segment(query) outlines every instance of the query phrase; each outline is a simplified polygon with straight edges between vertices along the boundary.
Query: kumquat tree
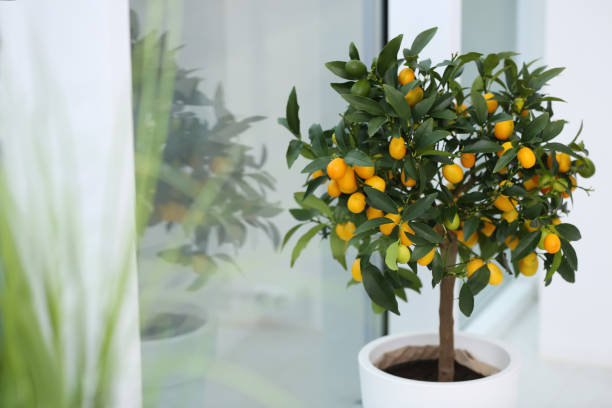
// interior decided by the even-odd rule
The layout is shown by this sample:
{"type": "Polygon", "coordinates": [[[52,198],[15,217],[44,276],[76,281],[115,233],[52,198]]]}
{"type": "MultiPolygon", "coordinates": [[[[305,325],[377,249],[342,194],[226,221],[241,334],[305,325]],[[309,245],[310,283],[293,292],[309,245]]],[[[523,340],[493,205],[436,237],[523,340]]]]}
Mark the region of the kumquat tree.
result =
{"type": "Polygon", "coordinates": [[[397,59],[402,35],[389,41],[368,69],[351,42],[348,61],[330,61],[325,66],[345,81],[330,84],[349,105],[334,128],[325,130],[317,123],[309,127],[307,137],[301,131],[295,87],[290,93],[286,108],[286,117],[278,120],[293,134],[285,157],[290,168],[300,155],[310,161],[301,171],[307,178],[304,191],[294,193],[299,208],[290,211],[299,223],[287,232],[283,245],[302,227],[311,226],[296,242],[291,258],[292,265],[313,236],[329,237],[332,256],[346,269],[346,251],[352,245],[358,254],[351,267],[351,284],[362,283],[376,311],[388,310],[399,315],[397,298],[406,301],[406,288],[419,292],[423,276],[440,287],[440,340],[439,381],[452,381],[454,373],[453,305],[455,281],[460,280],[459,308],[467,317],[472,313],[476,295],[488,285],[499,285],[506,274],[532,276],[542,263],[548,285],[556,274],[572,283],[579,263],[571,242],[581,238],[578,228],[560,219],[569,212],[575,189],[589,190],[580,186],[578,175],[587,179],[596,171],[583,142],[577,141],[583,127],[568,145],[553,141],[563,131],[566,121],[554,118],[553,104],[563,100],[546,94],[543,87],[564,68],[532,67],[533,63],[518,66],[511,51],[484,55],[471,51],[434,65],[430,59],[419,60],[419,54],[436,33],[436,27],[417,35],[411,47],[403,50],[404,59],[397,59]],[[478,74],[470,87],[462,85],[461,76],[466,64],[476,64],[478,74]],[[417,274],[417,264],[429,270],[417,274]]]}

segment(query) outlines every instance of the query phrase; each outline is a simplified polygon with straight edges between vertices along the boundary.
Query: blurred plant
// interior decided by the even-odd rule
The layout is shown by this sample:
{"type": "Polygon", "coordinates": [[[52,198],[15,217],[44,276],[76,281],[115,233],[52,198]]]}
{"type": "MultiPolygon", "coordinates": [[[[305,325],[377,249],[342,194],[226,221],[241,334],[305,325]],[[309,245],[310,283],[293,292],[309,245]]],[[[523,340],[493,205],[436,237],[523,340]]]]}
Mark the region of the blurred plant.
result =
{"type": "Polygon", "coordinates": [[[288,231],[283,241],[283,246],[299,228],[310,223],[315,224],[298,239],[291,256],[292,266],[308,242],[317,234],[330,239],[331,254],[346,269],[346,249],[353,245],[359,253],[353,263],[351,284],[362,282],[377,312],[389,310],[399,315],[397,298],[407,300],[406,289],[419,291],[422,285],[417,273],[417,264],[429,268],[433,287],[440,284],[440,341],[439,380],[452,381],[454,368],[453,308],[455,279],[464,281],[459,294],[459,309],[468,317],[474,308],[474,297],[489,284],[497,285],[504,279],[500,266],[513,275],[535,275],[540,257],[546,270],[545,284],[549,285],[555,273],[572,283],[578,266],[576,253],[570,242],[581,238],[577,228],[558,219],[569,211],[568,203],[578,186],[577,176],[590,177],[596,170],[583,143],[577,141],[583,126],[569,144],[551,141],[561,133],[567,121],[553,119],[552,103],[563,101],[542,91],[543,85],[562,72],[564,68],[531,67],[533,62],[519,68],[512,58],[516,53],[504,52],[485,55],[471,52],[434,65],[430,59],[419,60],[418,55],[436,33],[435,27],[418,35],[410,48],[404,49],[404,58],[397,60],[402,35],[390,40],[369,68],[361,61],[356,47],[351,42],[348,61],[330,61],[325,66],[347,82],[330,84],[350,104],[335,127],[324,130],[316,123],[308,128],[308,141],[302,136],[295,87],[290,94],[285,117],[278,120],[293,134],[286,157],[289,168],[301,154],[310,163],[301,171],[307,175],[306,190],[293,195],[300,208],[289,210],[300,223],[288,231]],[[458,79],[467,63],[474,63],[479,71],[470,88],[462,87],[458,79]],[[370,261],[376,252],[385,260],[382,271],[370,261]],[[327,191],[317,196],[317,188],[329,181],[327,191]]]}
{"type": "Polygon", "coordinates": [[[213,101],[197,89],[202,79],[192,75],[193,71],[181,69],[176,62],[178,48],[169,49],[167,35],[153,31],[139,38],[138,17],[132,12],[132,46],[136,168],[139,232],[143,233],[147,226],[165,223],[168,230],[178,225],[182,226],[186,242],[159,252],[160,257],[171,263],[191,266],[198,276],[189,289],[197,289],[218,269],[217,260],[237,266],[232,256],[220,248],[213,251],[210,244],[213,237],[218,245],[229,244],[236,250],[246,243],[247,225],[263,230],[277,247],[280,240],[278,230],[269,219],[282,212],[279,205],[268,201],[266,194],[274,189],[275,180],[263,167],[266,160],[266,149],[258,159],[249,147],[239,143],[238,138],[254,123],[265,118],[258,115],[238,121],[225,106],[222,89],[218,87],[213,101]],[[213,125],[202,118],[202,107],[212,108],[215,121],[213,125]]]}

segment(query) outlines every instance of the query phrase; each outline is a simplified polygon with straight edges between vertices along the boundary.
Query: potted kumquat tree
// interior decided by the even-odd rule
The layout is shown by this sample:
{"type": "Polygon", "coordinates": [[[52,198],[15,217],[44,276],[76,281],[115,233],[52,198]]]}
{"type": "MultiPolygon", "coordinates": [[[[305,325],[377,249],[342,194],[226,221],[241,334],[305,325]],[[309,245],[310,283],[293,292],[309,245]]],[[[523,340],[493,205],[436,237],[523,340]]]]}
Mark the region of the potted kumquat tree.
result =
{"type": "Polygon", "coordinates": [[[571,242],[581,238],[577,227],[559,220],[569,211],[575,189],[589,190],[578,185],[578,175],[588,179],[595,171],[584,144],[577,141],[583,127],[568,145],[554,141],[568,122],[554,118],[553,104],[563,100],[546,94],[543,87],[564,68],[532,67],[532,63],[518,66],[511,51],[484,55],[472,52],[435,64],[418,56],[436,32],[436,27],[420,33],[398,61],[401,35],[388,42],[368,70],[353,43],[349,48],[349,61],[330,61],[325,66],[344,81],[330,84],[348,104],[337,126],[324,130],[317,123],[309,127],[307,139],[301,131],[295,87],[290,94],[286,108],[286,117],[278,120],[293,134],[285,157],[290,168],[300,155],[309,161],[301,172],[307,176],[304,190],[293,195],[300,208],[291,212],[300,223],[287,232],[283,245],[303,226],[311,226],[295,243],[291,258],[292,265],[314,235],[329,239],[332,256],[346,269],[350,263],[351,277],[349,284],[362,284],[376,312],[387,310],[398,314],[398,299],[407,300],[406,288],[418,292],[423,278],[440,288],[439,334],[385,336],[366,345],[359,354],[363,407],[446,406],[515,406],[519,371],[511,353],[497,342],[454,332],[453,307],[457,282],[459,308],[467,317],[472,314],[476,295],[489,285],[497,285],[509,277],[533,276],[542,265],[547,286],[556,274],[572,283],[579,263],[571,242]],[[479,73],[469,88],[461,85],[461,75],[466,64],[475,64],[479,73]],[[347,264],[346,253],[352,246],[358,255],[347,264]]]}

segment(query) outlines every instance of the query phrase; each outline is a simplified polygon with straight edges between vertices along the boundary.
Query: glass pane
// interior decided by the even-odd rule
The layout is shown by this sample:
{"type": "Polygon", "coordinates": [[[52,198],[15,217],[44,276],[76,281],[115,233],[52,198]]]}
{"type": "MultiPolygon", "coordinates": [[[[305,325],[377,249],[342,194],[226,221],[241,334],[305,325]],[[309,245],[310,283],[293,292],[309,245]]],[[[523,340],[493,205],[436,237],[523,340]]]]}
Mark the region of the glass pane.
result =
{"type": "MultiPolygon", "coordinates": [[[[287,210],[296,207],[290,192],[306,180],[298,171],[288,171],[285,156],[290,134],[275,121],[282,115],[291,86],[297,86],[303,124],[315,122],[332,127],[344,102],[328,85],[333,76],[322,63],[347,55],[349,42],[355,41],[364,60],[370,60],[381,44],[381,9],[377,1],[213,1],[155,2],[132,0],[132,40],[138,212],[140,230],[139,265],[144,396],[147,407],[355,406],[360,399],[356,355],[363,343],[380,334],[381,322],[372,316],[370,303],[361,286],[345,287],[351,276],[329,257],[328,242],[313,240],[293,268],[288,265],[295,236],[282,252],[278,250],[283,235],[294,222],[287,210]]],[[[299,169],[305,165],[299,158],[293,167],[299,169]]]]}

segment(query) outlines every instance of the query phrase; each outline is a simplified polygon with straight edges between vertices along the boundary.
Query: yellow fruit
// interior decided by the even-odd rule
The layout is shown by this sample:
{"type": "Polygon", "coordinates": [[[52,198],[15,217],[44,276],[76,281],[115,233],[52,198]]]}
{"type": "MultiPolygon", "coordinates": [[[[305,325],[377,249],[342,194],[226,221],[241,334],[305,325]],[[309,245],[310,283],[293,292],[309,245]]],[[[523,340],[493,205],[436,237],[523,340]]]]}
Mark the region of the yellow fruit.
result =
{"type": "Polygon", "coordinates": [[[354,170],[360,178],[365,180],[371,178],[374,174],[376,169],[372,166],[354,166],[354,170]]]}
{"type": "Polygon", "coordinates": [[[403,245],[408,246],[413,245],[413,243],[406,233],[410,234],[415,235],[414,231],[409,225],[409,224],[405,222],[401,224],[400,231],[400,240],[403,245]]]}
{"type": "Polygon", "coordinates": [[[514,250],[518,244],[519,242],[519,241],[518,237],[510,236],[508,236],[505,240],[506,245],[512,250],[514,250]]]}
{"type": "Polygon", "coordinates": [[[386,191],[385,190],[386,185],[385,180],[378,176],[374,176],[369,178],[365,181],[365,184],[369,186],[382,192],[386,191]]]}
{"type": "Polygon", "coordinates": [[[537,272],[538,266],[538,259],[536,253],[532,252],[523,258],[519,261],[519,269],[520,273],[526,276],[533,276],[537,272]]]}
{"type": "Polygon", "coordinates": [[[454,232],[456,232],[458,241],[464,244],[470,248],[472,248],[478,241],[478,236],[477,232],[474,232],[470,238],[466,241],[464,238],[463,232],[462,230],[458,230],[454,232]]]}
{"type": "MultiPolygon", "coordinates": [[[[565,153],[556,153],[556,161],[558,162],[559,168],[559,172],[563,173],[568,172],[571,166],[571,159],[569,155],[565,153]]],[[[551,168],[553,167],[552,159],[552,155],[549,155],[547,161],[548,167],[551,168]]]]}
{"type": "Polygon", "coordinates": [[[474,166],[475,162],[475,154],[473,153],[462,153],[461,156],[461,163],[463,167],[467,168],[471,168],[474,166]]]}
{"type": "Polygon", "coordinates": [[[324,176],[324,174],[322,170],[318,170],[312,173],[312,178],[313,180],[319,177],[324,176]]]}
{"type": "Polygon", "coordinates": [[[352,265],[351,271],[353,279],[358,282],[362,282],[362,276],[360,262],[360,258],[356,258],[352,265]]]}
{"type": "Polygon", "coordinates": [[[389,153],[394,159],[399,160],[403,159],[406,155],[406,151],[405,140],[401,137],[393,137],[390,142],[388,147],[389,153]]]}
{"type": "Polygon", "coordinates": [[[347,207],[349,211],[356,214],[361,213],[365,209],[366,203],[366,199],[364,194],[360,192],[354,192],[349,198],[347,202],[347,207]]]}
{"type": "Polygon", "coordinates": [[[445,221],[445,225],[448,229],[452,230],[456,230],[460,225],[460,218],[458,214],[455,214],[453,218],[451,219],[446,219],[445,221]]]}
{"type": "Polygon", "coordinates": [[[492,98],[494,98],[494,94],[490,93],[488,93],[484,95],[484,100],[485,98],[486,102],[488,113],[494,113],[498,106],[498,101],[492,98]]]}
{"type": "MultiPolygon", "coordinates": [[[[223,174],[233,171],[234,166],[230,158],[217,156],[212,161],[210,165],[211,171],[216,174],[223,174]]],[[[194,165],[197,163],[191,163],[194,165]]]]}
{"type": "Polygon", "coordinates": [[[509,120],[496,123],[494,127],[494,133],[495,137],[499,140],[507,140],[512,134],[514,130],[514,124],[512,120],[509,120]]]}
{"type": "Polygon", "coordinates": [[[485,221],[484,224],[483,228],[480,230],[485,236],[490,237],[493,233],[495,231],[496,227],[495,225],[488,221],[485,221]]]}
{"type": "Polygon", "coordinates": [[[356,229],[355,224],[350,221],[347,222],[343,224],[337,224],[335,229],[336,233],[341,239],[345,241],[349,241],[353,236],[353,234],[356,229]]]}
{"type": "Polygon", "coordinates": [[[502,216],[509,224],[515,221],[518,217],[518,212],[513,208],[512,210],[504,212],[502,215],[502,216]]]}
{"type": "Polygon", "coordinates": [[[163,204],[160,208],[160,216],[163,221],[169,222],[173,222],[182,223],[189,209],[184,205],[180,203],[172,201],[166,204],[163,204]]]}
{"type": "Polygon", "coordinates": [[[424,95],[423,89],[420,87],[416,87],[408,92],[405,96],[405,98],[411,107],[412,107],[422,100],[424,95]]]}
{"type": "Polygon", "coordinates": [[[327,174],[330,178],[335,180],[339,179],[343,177],[346,171],[348,166],[347,166],[345,161],[341,158],[335,158],[328,164],[327,169],[327,174]]]}
{"type": "Polygon", "coordinates": [[[455,105],[455,110],[457,114],[460,114],[465,117],[467,114],[466,109],[467,111],[467,107],[464,103],[460,106],[459,107],[456,103],[455,105]]]}
{"type": "Polygon", "coordinates": [[[399,245],[398,249],[397,262],[403,264],[409,262],[411,255],[411,253],[408,247],[404,245],[399,245]]]}
{"type": "Polygon", "coordinates": [[[533,232],[539,229],[539,227],[533,227],[530,225],[530,221],[525,221],[524,225],[526,229],[530,232],[533,232]]]}
{"type": "Polygon", "coordinates": [[[368,220],[375,218],[378,218],[383,217],[384,214],[382,210],[377,209],[373,207],[369,207],[366,211],[366,216],[368,220]]]}
{"type": "Polygon", "coordinates": [[[556,234],[552,233],[549,233],[546,237],[544,241],[544,248],[548,253],[553,254],[554,254],[559,251],[561,247],[561,243],[559,238],[556,234]]]}
{"type": "Polygon", "coordinates": [[[442,170],[444,178],[449,182],[455,184],[460,183],[463,179],[463,171],[459,165],[455,164],[451,164],[449,165],[444,165],[442,170]]]}
{"type": "Polygon", "coordinates": [[[513,147],[512,142],[506,142],[502,144],[502,146],[503,150],[497,151],[498,158],[499,157],[500,157],[507,151],[513,147]]]}
{"type": "Polygon", "coordinates": [[[400,72],[398,76],[398,80],[402,86],[415,80],[415,75],[413,70],[409,68],[405,68],[400,71],[400,72]]]}
{"type": "Polygon", "coordinates": [[[524,182],[523,181],[523,186],[524,186],[526,190],[530,191],[538,187],[539,177],[539,175],[534,175],[534,176],[524,182]]]}
{"type": "Polygon", "coordinates": [[[385,235],[390,235],[393,230],[398,223],[400,222],[401,218],[399,214],[391,214],[389,213],[385,215],[385,217],[390,219],[394,222],[385,224],[379,226],[379,230],[385,235]]]}
{"type": "Polygon", "coordinates": [[[401,177],[401,181],[403,185],[408,187],[412,187],[416,185],[416,180],[410,177],[408,179],[404,178],[406,177],[404,172],[402,170],[401,177]]]}
{"type": "MultiPolygon", "coordinates": [[[[572,192],[575,191],[577,184],[576,178],[575,177],[570,175],[569,177],[571,184],[571,190],[572,192]]],[[[562,194],[564,198],[568,198],[569,196],[569,194],[565,191],[564,190],[562,194]]]]}
{"type": "Polygon", "coordinates": [[[468,278],[472,276],[476,271],[477,270],[484,265],[484,263],[482,259],[476,258],[468,262],[466,266],[467,268],[467,274],[468,278]]]}
{"type": "Polygon", "coordinates": [[[561,220],[559,218],[555,218],[552,220],[552,224],[554,225],[558,225],[561,224],[561,220]]]}
{"type": "Polygon", "coordinates": [[[192,256],[192,268],[195,273],[201,275],[205,273],[211,264],[210,265],[209,260],[206,256],[199,254],[197,254],[192,256]]]}
{"type": "Polygon", "coordinates": [[[435,255],[435,248],[433,248],[430,252],[421,258],[417,260],[417,263],[420,265],[425,266],[429,265],[432,261],[435,255]]]}
{"type": "Polygon", "coordinates": [[[514,205],[512,201],[506,196],[502,194],[500,194],[493,203],[496,208],[504,212],[510,211],[514,209],[514,205]]]}
{"type": "Polygon", "coordinates": [[[349,194],[354,193],[358,189],[355,176],[354,171],[351,167],[347,167],[344,174],[341,178],[337,179],[338,187],[342,193],[349,194]]]}
{"type": "Polygon", "coordinates": [[[487,266],[490,272],[489,283],[489,284],[493,285],[497,285],[501,283],[503,280],[503,274],[501,270],[497,265],[492,262],[487,262],[487,266]]]}
{"type": "Polygon", "coordinates": [[[332,179],[328,185],[328,194],[332,197],[336,197],[340,196],[341,192],[338,185],[337,181],[332,179]]]}
{"type": "Polygon", "coordinates": [[[536,161],[536,158],[534,153],[530,148],[526,147],[523,147],[518,151],[517,158],[519,162],[523,168],[530,168],[534,166],[536,161]]]}
{"type": "Polygon", "coordinates": [[[527,110],[522,110],[520,114],[521,118],[522,117],[529,115],[529,110],[525,109],[527,110]]]}

